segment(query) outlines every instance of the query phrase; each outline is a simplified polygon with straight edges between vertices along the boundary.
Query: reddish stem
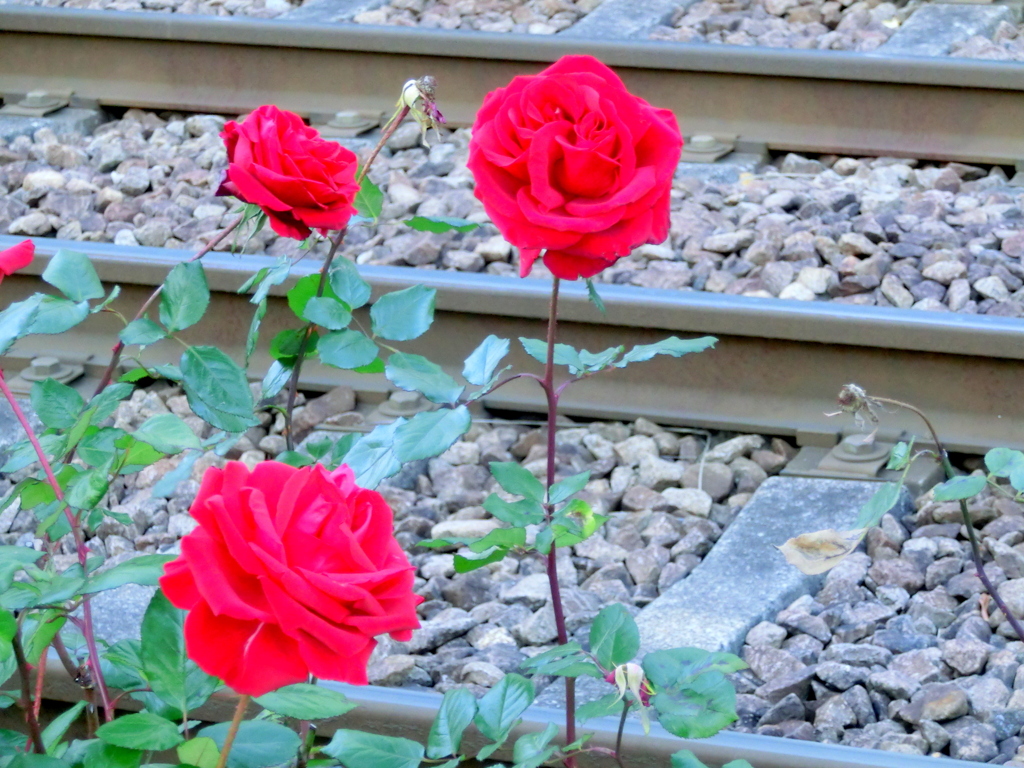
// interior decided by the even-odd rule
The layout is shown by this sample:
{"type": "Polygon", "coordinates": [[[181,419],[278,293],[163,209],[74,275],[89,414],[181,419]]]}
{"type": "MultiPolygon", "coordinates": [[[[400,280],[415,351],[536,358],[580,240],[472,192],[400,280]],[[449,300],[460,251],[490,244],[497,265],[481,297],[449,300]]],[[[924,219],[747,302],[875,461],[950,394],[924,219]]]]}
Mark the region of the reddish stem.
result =
{"type": "MultiPolygon", "coordinates": [[[[108,722],[113,719],[113,711],[110,705],[110,697],[104,681],[95,640],[89,595],[84,595],[82,605],[84,619],[82,629],[89,652],[89,663],[92,669],[93,679],[103,705],[105,718],[108,722]]],[[[57,500],[63,502],[63,491],[55,477],[51,466],[28,420],[6,382],[0,369],[0,391],[5,396],[34,449],[50,485],[53,489],[57,500]]],[[[88,553],[78,518],[72,514],[70,508],[65,505],[64,511],[69,523],[75,543],[79,561],[84,577],[88,574],[87,563],[88,553]]]]}
{"type": "Polygon", "coordinates": [[[20,625],[16,630],[12,642],[13,650],[19,671],[21,690],[21,699],[19,703],[23,710],[31,744],[36,753],[45,754],[45,747],[42,740],[40,727],[31,698],[31,692],[29,675],[31,668],[25,656],[21,638],[21,630],[20,625]]]}
{"type": "MultiPolygon", "coordinates": [[[[547,355],[544,375],[541,385],[546,395],[548,406],[546,492],[554,482],[556,467],[556,429],[559,392],[554,385],[554,352],[557,322],[557,308],[560,280],[557,276],[553,280],[549,312],[547,336],[547,355]]],[[[557,570],[557,550],[553,542],[547,556],[547,570],[559,644],[568,643],[568,637],[557,570]]],[[[566,743],[573,743],[576,739],[575,706],[575,678],[566,676],[566,743]]],[[[567,756],[564,762],[565,768],[576,768],[575,756],[567,756]]],[[[547,504],[547,515],[549,522],[554,512],[553,505],[547,504]]]]}

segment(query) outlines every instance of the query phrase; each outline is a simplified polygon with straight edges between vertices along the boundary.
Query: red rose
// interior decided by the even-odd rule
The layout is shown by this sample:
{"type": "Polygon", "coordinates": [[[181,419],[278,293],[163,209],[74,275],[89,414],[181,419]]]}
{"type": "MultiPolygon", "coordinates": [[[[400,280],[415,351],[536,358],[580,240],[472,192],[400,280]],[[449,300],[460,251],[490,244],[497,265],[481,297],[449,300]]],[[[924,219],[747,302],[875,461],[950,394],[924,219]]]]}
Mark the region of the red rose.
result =
{"type": "Polygon", "coordinates": [[[379,493],[357,487],[348,466],[329,473],[320,464],[300,469],[267,460],[251,471],[239,461],[208,470],[190,512],[200,525],[181,541],[182,556],[168,564],[159,584],[172,604],[189,611],[184,625],[187,654],[206,672],[222,679],[237,692],[257,696],[291,683],[306,682],[308,675],[366,685],[366,665],[378,635],[389,632],[396,640],[408,640],[419,625],[415,606],[423,599],[413,593],[414,571],[392,533],[393,514],[379,493]]]}
{"type": "Polygon", "coordinates": [[[299,116],[266,104],[253,112],[240,124],[229,121],[221,134],[227,149],[229,167],[218,194],[230,194],[247,203],[258,205],[268,216],[272,229],[280,235],[304,240],[314,228],[322,231],[344,228],[354,211],[353,202],[359,188],[354,182],[358,162],[354,153],[338,143],[322,139],[316,130],[304,124],[299,116]]]}
{"type": "Polygon", "coordinates": [[[33,261],[35,247],[31,240],[26,240],[6,250],[0,251],[0,280],[29,265],[33,261]]]}
{"type": "Polygon", "coordinates": [[[606,66],[591,56],[566,56],[538,75],[515,77],[510,84],[487,95],[473,125],[468,164],[476,179],[476,195],[506,239],[520,248],[520,274],[525,277],[543,250],[544,262],[554,275],[568,279],[592,276],[641,244],[664,242],[669,230],[669,192],[683,143],[676,120],[670,110],[658,109],[628,92],[620,79],[606,66]]]}

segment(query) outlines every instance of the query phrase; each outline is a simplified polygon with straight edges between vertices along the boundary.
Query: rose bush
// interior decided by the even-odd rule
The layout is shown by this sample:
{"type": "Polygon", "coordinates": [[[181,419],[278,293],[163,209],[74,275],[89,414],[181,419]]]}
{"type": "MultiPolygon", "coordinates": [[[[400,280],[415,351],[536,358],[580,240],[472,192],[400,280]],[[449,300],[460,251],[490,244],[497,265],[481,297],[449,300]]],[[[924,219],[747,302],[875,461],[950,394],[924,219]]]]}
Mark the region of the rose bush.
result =
{"type": "Polygon", "coordinates": [[[356,487],[351,469],[343,466],[329,474],[320,464],[300,469],[268,460],[251,471],[241,462],[229,462],[224,469],[209,468],[190,511],[199,526],[182,540],[180,558],[168,564],[160,585],[173,605],[189,611],[185,624],[186,647],[191,658],[206,672],[222,679],[237,692],[258,696],[288,684],[306,681],[309,676],[366,685],[366,665],[378,635],[389,633],[397,640],[407,640],[419,625],[416,607],[423,599],[412,592],[414,571],[392,533],[393,514],[379,493],[356,487]]]}
{"type": "Polygon", "coordinates": [[[2,281],[3,277],[8,276],[30,264],[34,257],[35,247],[31,240],[26,240],[21,243],[11,248],[0,251],[0,281],[2,281]]]}
{"type": "Polygon", "coordinates": [[[358,162],[353,152],[338,143],[322,139],[316,130],[304,124],[300,116],[267,104],[255,110],[240,124],[234,121],[227,122],[221,135],[225,142],[229,163],[225,178],[218,193],[232,195],[247,203],[259,206],[267,214],[272,230],[283,236],[304,240],[314,228],[323,232],[344,228],[355,211],[353,201],[360,188],[355,180],[358,162]]]}
{"type": "Polygon", "coordinates": [[[520,248],[520,274],[526,277],[539,255],[555,276],[568,279],[591,277],[641,244],[665,241],[669,226],[669,192],[683,143],[674,115],[629,93],[617,74],[591,56],[566,56],[536,76],[521,76],[487,95],[474,123],[468,164],[476,180],[475,192],[490,217],[508,241],[520,248]]]}

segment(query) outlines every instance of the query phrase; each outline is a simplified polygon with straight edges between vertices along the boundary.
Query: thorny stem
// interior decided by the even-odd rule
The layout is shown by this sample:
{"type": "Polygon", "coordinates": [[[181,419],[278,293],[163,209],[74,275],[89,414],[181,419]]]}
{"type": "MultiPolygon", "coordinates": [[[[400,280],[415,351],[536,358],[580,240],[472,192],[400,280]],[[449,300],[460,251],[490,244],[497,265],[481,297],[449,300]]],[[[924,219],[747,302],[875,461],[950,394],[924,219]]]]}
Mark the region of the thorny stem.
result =
{"type": "Polygon", "coordinates": [[[34,751],[40,754],[45,754],[45,747],[43,743],[39,723],[33,704],[29,678],[30,666],[25,656],[21,638],[20,626],[12,639],[13,648],[19,672],[21,691],[21,699],[19,703],[24,712],[25,719],[34,751]]]}
{"type": "MultiPolygon", "coordinates": [[[[100,393],[110,384],[121,358],[121,354],[125,346],[124,342],[118,340],[112,350],[111,359],[94,393],[94,397],[100,393]]],[[[242,221],[244,217],[240,215],[230,224],[194,255],[188,259],[186,263],[196,261],[204,257],[226,238],[229,234],[237,228],[242,221]]],[[[164,288],[164,284],[160,284],[153,292],[144,303],[133,319],[137,320],[142,318],[161,294],[164,288]]]]}
{"type": "MultiPolygon", "coordinates": [[[[315,324],[308,322],[303,335],[289,381],[285,418],[285,433],[287,450],[294,450],[294,443],[292,431],[292,418],[301,368],[315,324]]],[[[331,247],[321,269],[318,286],[315,296],[319,298],[324,294],[331,265],[348,229],[343,227],[332,241],[331,247]]]]}
{"type": "Polygon", "coordinates": [[[230,752],[251,697],[247,694],[240,697],[222,747],[220,753],[216,768],[225,768],[230,752]]]}
{"type": "MultiPolygon", "coordinates": [[[[554,481],[556,466],[556,432],[558,393],[554,386],[554,352],[557,322],[557,308],[560,280],[556,276],[553,280],[549,312],[547,336],[547,353],[544,376],[541,385],[546,395],[548,407],[547,442],[547,469],[545,483],[546,495],[554,481]]],[[[557,570],[557,549],[552,541],[547,560],[547,572],[552,598],[552,602],[559,644],[568,643],[568,638],[557,570]]],[[[566,677],[566,742],[571,744],[576,740],[575,729],[575,678],[566,677]]],[[[564,762],[566,768],[576,768],[575,756],[567,756],[564,762]]],[[[548,504],[546,509],[549,522],[553,514],[553,505],[548,504]]]]}
{"type": "MultiPolygon", "coordinates": [[[[101,669],[93,628],[91,607],[89,596],[85,595],[82,600],[83,622],[82,632],[87,644],[93,680],[99,692],[104,711],[105,720],[109,721],[113,719],[113,711],[110,705],[110,700],[101,669]]],[[[63,491],[55,477],[51,466],[28,420],[6,382],[0,369],[0,389],[25,432],[35,451],[49,483],[53,489],[57,500],[63,501],[63,491]]],[[[78,518],[72,514],[70,508],[65,505],[64,510],[72,532],[80,564],[84,575],[88,574],[87,562],[88,556],[86,546],[78,518]]]]}
{"type": "Polygon", "coordinates": [[[389,139],[394,133],[410,111],[409,105],[403,105],[392,117],[385,126],[380,139],[370,154],[360,170],[355,180],[356,186],[361,184],[372,164],[389,139]]]}
{"type": "MultiPolygon", "coordinates": [[[[1020,640],[1024,641],[1024,628],[1003,601],[984,569],[983,559],[976,532],[973,525],[965,499],[960,499],[959,503],[963,520],[967,533],[977,574],[985,588],[1014,630],[1020,640]]],[[[945,447],[932,423],[922,411],[909,403],[882,397],[872,397],[873,400],[905,409],[917,415],[925,424],[932,437],[947,479],[953,479],[956,475],[945,447]]]]}
{"type": "Polygon", "coordinates": [[[632,701],[624,701],[617,732],[615,750],[615,758],[620,768],[624,768],[621,754],[621,747],[625,723],[632,701]]]}

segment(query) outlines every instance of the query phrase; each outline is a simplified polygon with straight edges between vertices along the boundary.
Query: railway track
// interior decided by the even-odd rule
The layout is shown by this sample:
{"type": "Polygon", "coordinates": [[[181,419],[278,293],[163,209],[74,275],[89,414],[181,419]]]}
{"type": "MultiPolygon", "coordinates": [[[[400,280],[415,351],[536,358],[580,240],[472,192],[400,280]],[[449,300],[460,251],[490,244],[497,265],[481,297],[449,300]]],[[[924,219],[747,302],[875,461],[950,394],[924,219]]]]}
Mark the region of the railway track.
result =
{"type": "Polygon", "coordinates": [[[77,97],[108,105],[232,113],[270,102],[306,115],[347,109],[390,110],[402,82],[425,72],[437,77],[445,113],[454,124],[470,124],[483,95],[518,74],[536,71],[566,53],[591,53],[616,68],[633,91],[676,112],[689,134],[732,136],[776,150],[905,156],[926,159],[1012,164],[1024,158],[1024,80],[1016,64],[975,60],[668,43],[574,37],[454,32],[408,28],[194,17],[181,14],[154,14],[1,6],[0,15],[0,93],[21,94],[34,90],[73,91],[77,97]]]}
{"type": "MultiPolygon", "coordinates": [[[[563,288],[561,338],[575,346],[597,351],[621,343],[650,343],[669,334],[718,336],[717,349],[682,361],[656,361],[596,377],[568,391],[562,406],[568,415],[630,419],[642,415],[661,423],[793,436],[801,445],[834,446],[844,425],[829,416],[840,386],[852,380],[873,392],[915,403],[932,416],[937,428],[954,450],[979,453],[998,445],[1024,447],[1018,424],[1024,415],[1018,389],[1024,367],[1024,323],[1015,319],[888,309],[601,285],[607,313],[604,317],[588,302],[584,287],[572,284],[563,288]]],[[[410,345],[457,375],[465,356],[478,344],[482,328],[503,337],[542,337],[548,302],[547,281],[391,267],[359,267],[377,294],[421,283],[437,289],[437,315],[432,331],[410,345]]],[[[88,253],[103,280],[123,286],[118,305],[130,316],[185,252],[37,238],[38,259],[30,269],[4,280],[5,296],[13,301],[35,292],[46,259],[62,247],[88,253]]],[[[215,345],[241,360],[253,305],[235,289],[272,258],[214,253],[203,259],[211,289],[214,322],[200,324],[184,334],[191,343],[215,345]]],[[[32,336],[18,343],[10,356],[23,363],[40,354],[56,354],[72,362],[105,364],[118,321],[102,315],[61,337],[32,336]]],[[[384,378],[331,369],[312,362],[303,368],[304,386],[316,390],[347,383],[370,397],[382,397],[391,386],[384,378]]],[[[534,388],[513,382],[485,400],[488,407],[538,413],[544,408],[534,388]]],[[[304,261],[273,294],[262,332],[265,340],[286,327],[289,317],[283,295],[296,280],[319,266],[304,261]]],[[[917,425],[894,414],[885,418],[878,437],[895,439],[905,430],[919,431],[917,425]]],[[[169,345],[147,350],[147,361],[170,363],[178,351],[169,345]]],[[[253,372],[261,376],[270,360],[264,351],[254,357],[253,372]]],[[[529,370],[533,362],[519,351],[512,364],[529,370]]],[[[0,236],[0,250],[20,239],[0,236]]]]}

